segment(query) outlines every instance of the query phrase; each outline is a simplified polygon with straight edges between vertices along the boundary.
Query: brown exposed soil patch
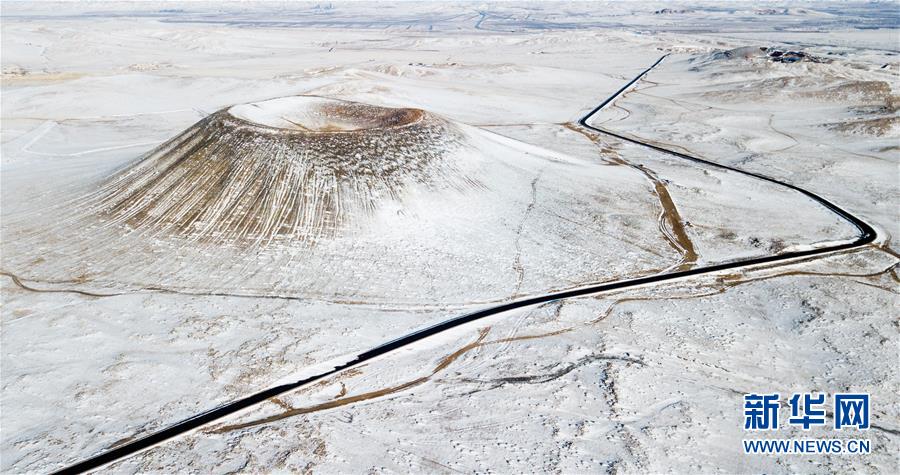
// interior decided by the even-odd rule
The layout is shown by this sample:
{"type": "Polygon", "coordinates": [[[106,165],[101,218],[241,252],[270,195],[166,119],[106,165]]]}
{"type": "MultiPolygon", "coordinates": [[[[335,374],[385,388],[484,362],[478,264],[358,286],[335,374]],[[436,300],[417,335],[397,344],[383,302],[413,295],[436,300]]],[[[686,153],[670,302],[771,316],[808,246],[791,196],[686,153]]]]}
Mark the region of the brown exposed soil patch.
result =
{"type": "Polygon", "coordinates": [[[323,114],[353,123],[359,124],[360,128],[385,128],[398,127],[412,124],[422,119],[425,112],[419,109],[399,108],[388,108],[356,103],[330,103],[319,107],[323,114]]]}
{"type": "Polygon", "coordinates": [[[865,135],[881,137],[889,134],[894,130],[900,129],[900,117],[894,116],[880,117],[867,119],[855,120],[838,123],[828,124],[828,128],[842,133],[860,135],[865,135]]]}
{"type": "Polygon", "coordinates": [[[730,84],[732,88],[703,92],[701,96],[727,102],[738,102],[767,100],[806,100],[810,99],[827,102],[858,104],[885,104],[893,101],[890,84],[884,81],[843,80],[833,77],[816,78],[810,77],[783,76],[730,84]]]}

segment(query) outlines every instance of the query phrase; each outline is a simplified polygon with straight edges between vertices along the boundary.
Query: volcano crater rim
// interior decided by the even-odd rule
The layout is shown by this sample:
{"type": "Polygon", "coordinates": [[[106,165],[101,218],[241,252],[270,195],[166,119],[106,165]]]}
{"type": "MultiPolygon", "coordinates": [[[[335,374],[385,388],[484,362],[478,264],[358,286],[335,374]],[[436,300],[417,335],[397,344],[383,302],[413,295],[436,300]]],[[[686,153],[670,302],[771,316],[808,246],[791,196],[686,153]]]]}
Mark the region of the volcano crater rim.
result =
{"type": "Polygon", "coordinates": [[[253,126],[296,134],[345,134],[407,127],[422,121],[426,114],[424,110],[413,108],[393,108],[309,95],[299,95],[281,97],[262,101],[235,105],[228,108],[224,112],[231,118],[253,126]]]}

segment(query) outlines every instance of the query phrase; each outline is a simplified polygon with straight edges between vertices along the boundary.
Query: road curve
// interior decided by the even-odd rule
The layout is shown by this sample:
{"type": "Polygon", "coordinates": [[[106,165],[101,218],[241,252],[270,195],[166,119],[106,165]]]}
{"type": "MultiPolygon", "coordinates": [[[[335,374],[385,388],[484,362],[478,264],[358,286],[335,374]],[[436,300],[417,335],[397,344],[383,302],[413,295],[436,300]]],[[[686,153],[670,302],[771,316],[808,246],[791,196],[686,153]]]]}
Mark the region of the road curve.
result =
{"type": "Polygon", "coordinates": [[[142,451],[171,438],[185,433],[284,393],[323,379],[434,335],[490,316],[513,310],[559,300],[640,286],[761,264],[792,261],[796,259],[827,254],[859,247],[872,243],[877,237],[877,233],[870,225],[822,197],[799,187],[774,178],[728,166],[647,143],[590,125],[588,121],[599,111],[614,101],[663,61],[669,55],[664,55],[578,121],[579,125],[587,129],[680,158],[712,167],[731,171],[779,185],[803,194],[836,214],[856,227],[860,234],[851,242],[806,250],[732,261],[724,263],[655,275],[594,285],[527,298],[487,308],[451,319],[406,335],[359,354],[352,360],[320,374],[291,383],[280,385],[222,405],[135,440],[105,451],[55,472],[55,474],[76,474],[95,469],[142,451]]]}

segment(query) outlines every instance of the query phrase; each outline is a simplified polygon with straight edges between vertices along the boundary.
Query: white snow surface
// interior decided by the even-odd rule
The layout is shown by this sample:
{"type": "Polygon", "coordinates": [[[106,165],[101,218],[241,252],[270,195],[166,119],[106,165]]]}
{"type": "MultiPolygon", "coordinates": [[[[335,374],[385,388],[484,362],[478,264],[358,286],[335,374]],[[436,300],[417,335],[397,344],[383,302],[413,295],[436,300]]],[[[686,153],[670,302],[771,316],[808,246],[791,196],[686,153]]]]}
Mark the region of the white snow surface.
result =
{"type": "MultiPolygon", "coordinates": [[[[416,3],[3,2],[1,123],[0,128],[0,344],[0,471],[43,474],[236,398],[309,374],[409,332],[492,304],[603,282],[845,242],[855,238],[856,228],[799,193],[736,173],[705,167],[577,127],[576,121],[665,53],[669,58],[590,122],[596,126],[788,181],[825,197],[871,223],[880,233],[875,245],[822,258],[727,272],[508,312],[447,332],[169,441],[103,469],[110,473],[426,472],[683,473],[897,473],[900,448],[900,328],[897,324],[898,140],[898,17],[890,6],[855,2],[711,3],[416,3]],[[478,185],[460,188],[410,180],[396,193],[379,194],[375,206],[348,209],[346,225],[314,245],[214,245],[166,232],[102,221],[83,201],[156,148],[220,110],[259,125],[331,136],[373,129],[371,122],[337,119],[320,108],[342,101],[419,110],[447,124],[462,145],[440,157],[478,185]],[[872,453],[867,456],[747,456],[741,452],[741,439],[763,437],[741,431],[743,393],[840,392],[872,393],[872,453]],[[774,63],[760,56],[717,60],[723,50],[800,49],[831,62],[774,63]]],[[[780,438],[855,437],[853,432],[788,430],[780,438]]],[[[331,184],[303,191],[317,197],[331,184]]]]}

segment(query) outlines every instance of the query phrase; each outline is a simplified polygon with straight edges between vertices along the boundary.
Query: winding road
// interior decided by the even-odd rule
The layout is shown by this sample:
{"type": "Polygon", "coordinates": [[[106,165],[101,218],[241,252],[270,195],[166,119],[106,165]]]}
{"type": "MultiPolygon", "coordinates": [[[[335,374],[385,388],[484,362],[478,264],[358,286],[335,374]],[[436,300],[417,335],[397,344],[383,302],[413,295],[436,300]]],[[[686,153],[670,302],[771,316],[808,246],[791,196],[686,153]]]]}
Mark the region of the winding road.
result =
{"type": "Polygon", "coordinates": [[[774,178],[728,166],[661,147],[590,125],[589,120],[601,110],[612,103],[662,62],[667,56],[665,54],[577,122],[583,128],[706,166],[738,173],[785,187],[808,197],[855,226],[859,232],[855,239],[845,243],[805,250],[739,260],[701,267],[679,270],[643,277],[599,284],[512,301],[453,318],[403,336],[357,355],[354,359],[323,373],[291,383],[272,387],[244,398],[233,401],[181,421],[158,431],[115,447],[55,472],[59,474],[75,474],[95,469],[145,450],[166,440],[188,432],[284,393],[291,391],[357,366],[378,357],[454,328],[491,316],[514,310],[559,300],[630,288],[763,264],[787,263],[812,256],[819,256],[860,247],[872,243],[877,237],[876,231],[863,221],[817,194],[774,178]]]}

